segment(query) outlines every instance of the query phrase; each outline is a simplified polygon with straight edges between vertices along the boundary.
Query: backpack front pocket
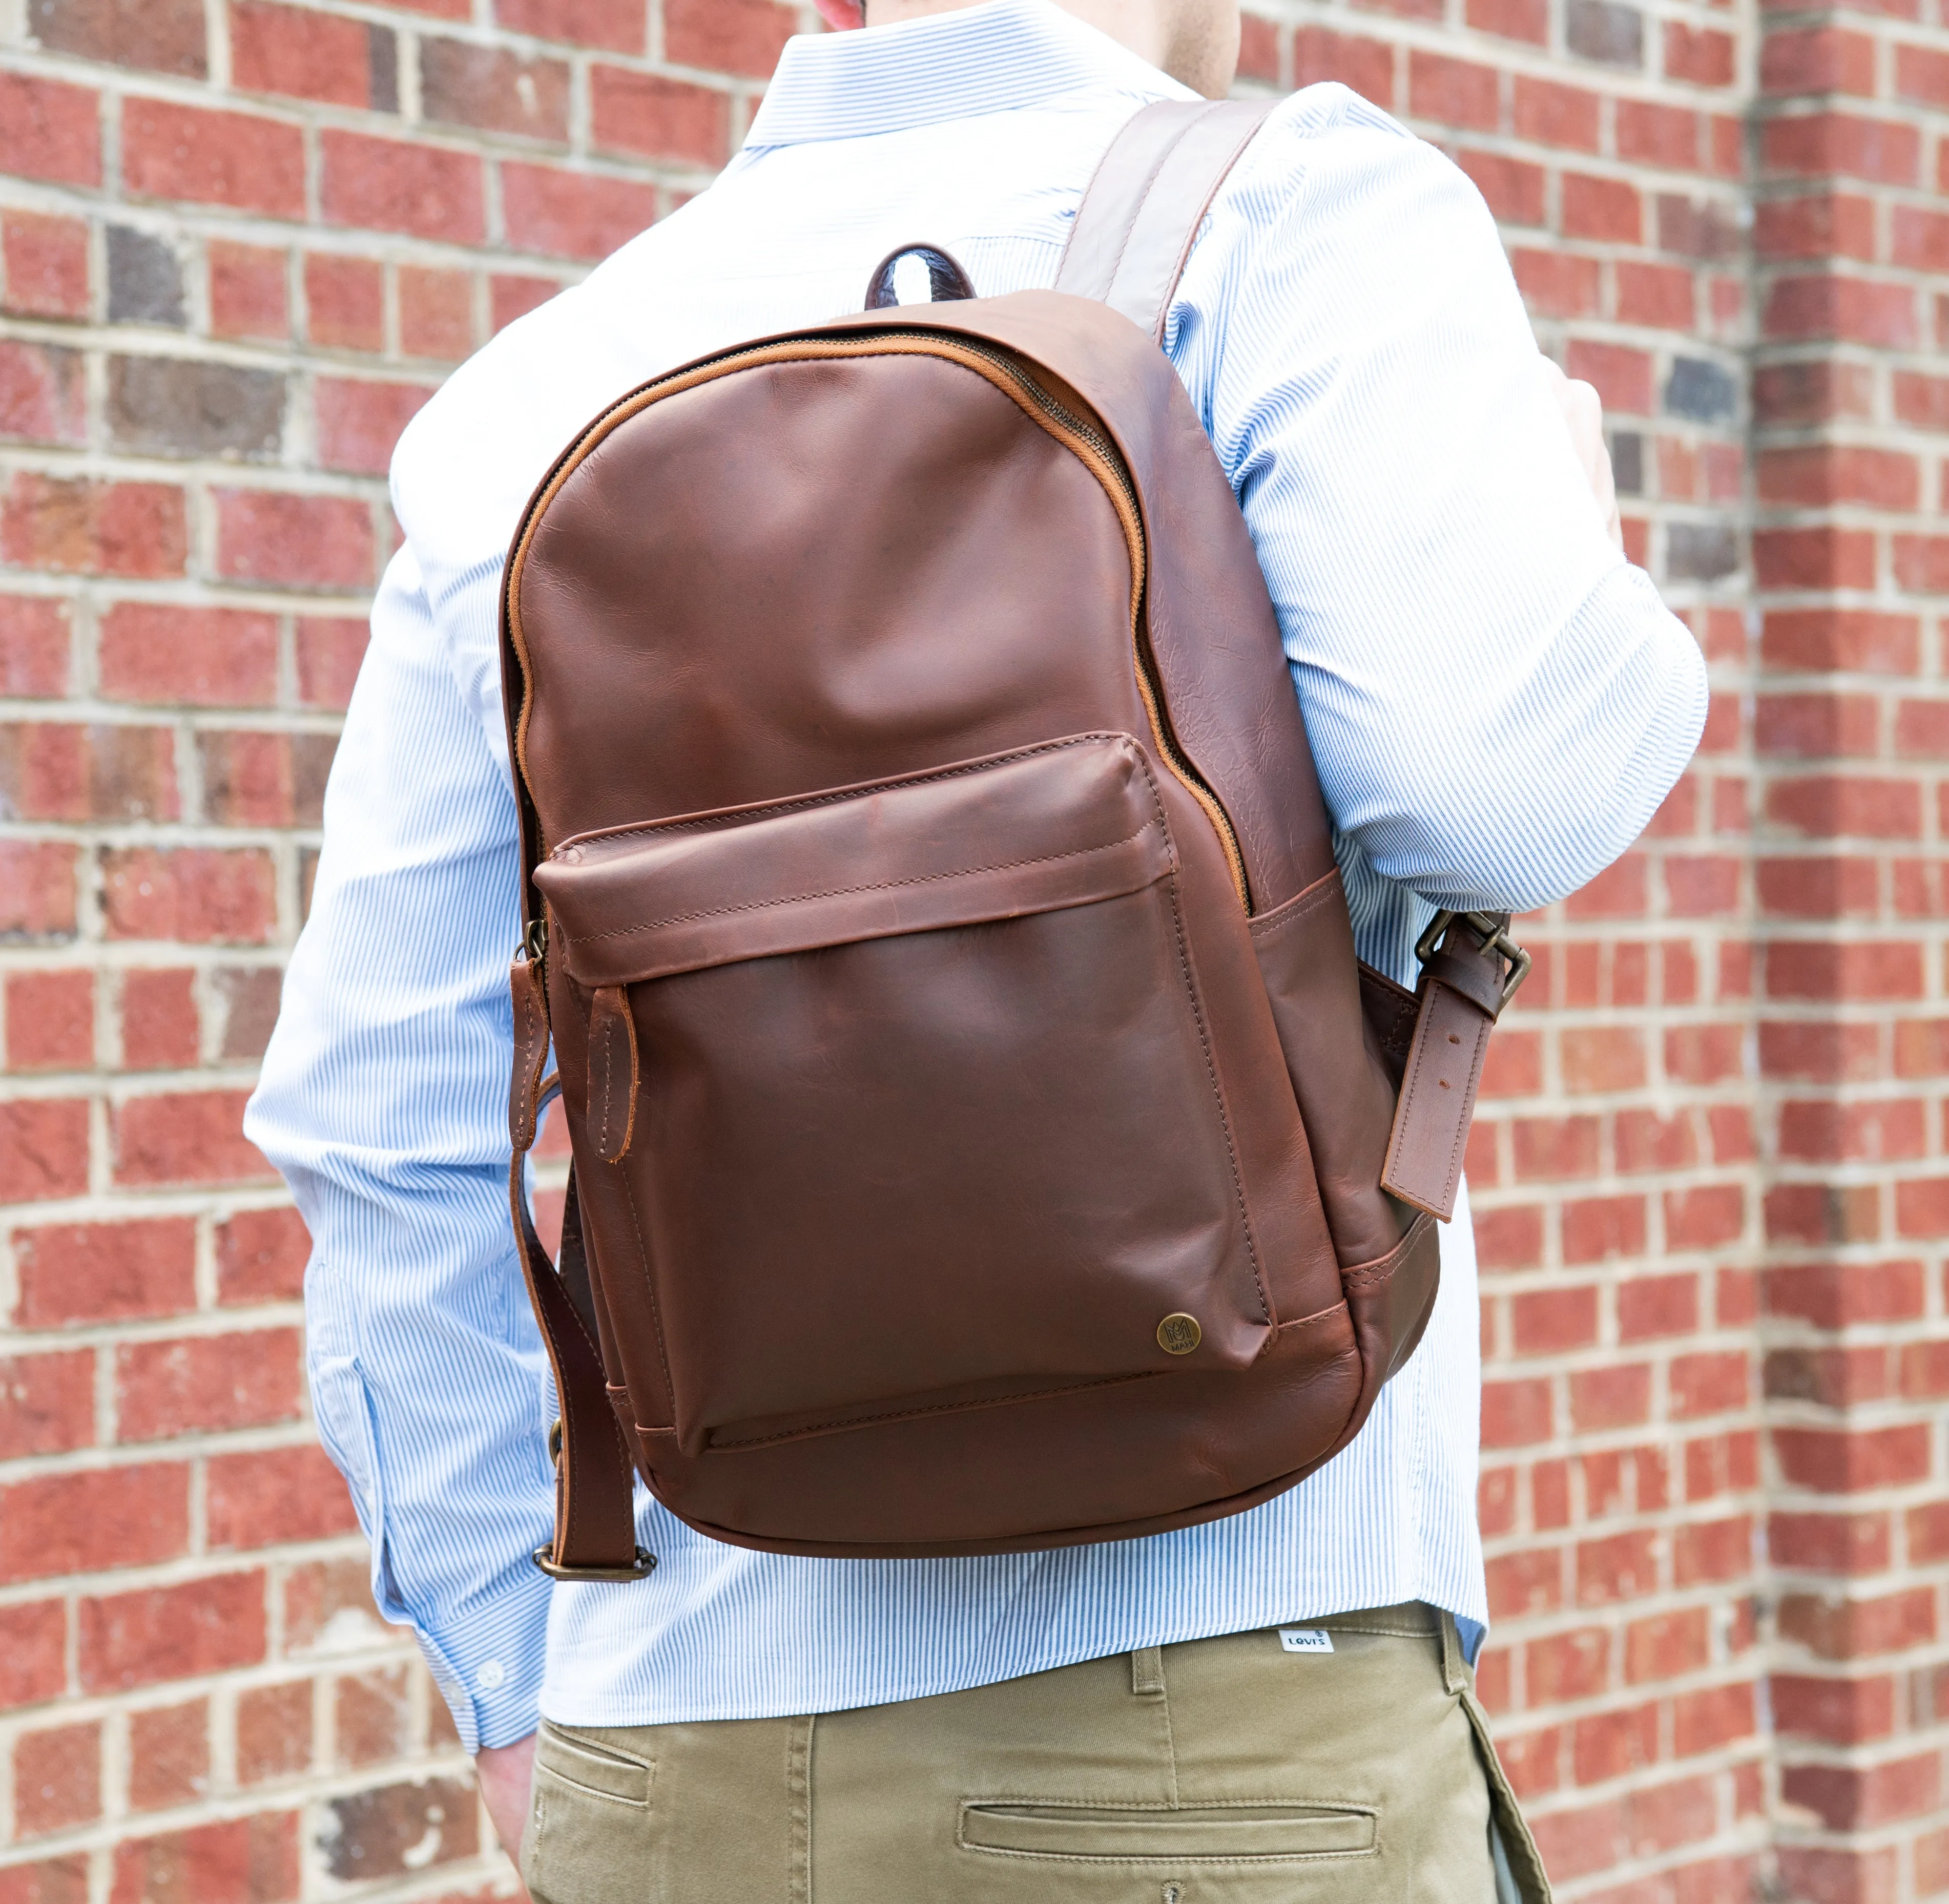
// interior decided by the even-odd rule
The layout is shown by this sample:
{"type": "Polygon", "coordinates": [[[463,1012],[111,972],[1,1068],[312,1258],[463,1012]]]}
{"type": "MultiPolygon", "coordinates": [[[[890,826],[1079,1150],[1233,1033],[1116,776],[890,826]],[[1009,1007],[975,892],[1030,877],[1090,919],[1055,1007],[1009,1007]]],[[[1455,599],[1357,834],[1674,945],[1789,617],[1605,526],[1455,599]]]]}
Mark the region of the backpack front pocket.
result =
{"type": "Polygon", "coordinates": [[[570,840],[538,871],[558,950],[589,1013],[583,1052],[562,1052],[570,1091],[581,1088],[588,1143],[612,1162],[583,1164],[584,1198],[625,1200],[639,1262],[598,1259],[601,1276],[647,1275],[662,1327],[676,1420],[685,1454],[757,1446],[925,1411],[987,1406],[1096,1382],[1251,1364],[1271,1325],[1180,911],[1176,850],[1147,756],[1130,736],[1099,733],[876,784],[570,840]]]}

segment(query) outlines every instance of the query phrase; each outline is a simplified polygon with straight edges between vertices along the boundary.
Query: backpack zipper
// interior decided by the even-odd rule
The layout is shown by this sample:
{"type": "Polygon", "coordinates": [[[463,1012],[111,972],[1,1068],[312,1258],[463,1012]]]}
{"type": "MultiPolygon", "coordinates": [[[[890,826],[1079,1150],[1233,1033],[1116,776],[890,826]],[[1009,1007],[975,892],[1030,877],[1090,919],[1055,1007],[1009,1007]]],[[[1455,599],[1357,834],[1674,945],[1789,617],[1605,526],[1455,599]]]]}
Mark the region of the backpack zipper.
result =
{"type": "Polygon", "coordinates": [[[1252,908],[1242,854],[1233,823],[1214,793],[1179,747],[1164,716],[1164,699],[1153,660],[1141,637],[1143,602],[1148,583],[1148,547],[1136,485],[1113,442],[1092,424],[1061,404],[1023,370],[1009,353],[956,335],[928,330],[891,328],[865,337],[839,338],[814,334],[737,349],[654,379],[629,393],[605,410],[565,449],[530,500],[505,573],[503,614],[522,676],[523,704],[515,734],[516,765],[526,785],[525,741],[529,694],[528,668],[515,605],[519,575],[530,529],[563,480],[609,428],[663,394],[729,374],[750,361],[805,361],[796,353],[807,344],[825,345],[819,356],[869,355],[884,341],[898,340],[950,360],[973,359],[1001,380],[1090,468],[1112,499],[1127,535],[1133,568],[1131,637],[1136,683],[1156,745],[1172,773],[1196,799],[1215,829],[1242,906],[1249,915],[1252,908]]]}

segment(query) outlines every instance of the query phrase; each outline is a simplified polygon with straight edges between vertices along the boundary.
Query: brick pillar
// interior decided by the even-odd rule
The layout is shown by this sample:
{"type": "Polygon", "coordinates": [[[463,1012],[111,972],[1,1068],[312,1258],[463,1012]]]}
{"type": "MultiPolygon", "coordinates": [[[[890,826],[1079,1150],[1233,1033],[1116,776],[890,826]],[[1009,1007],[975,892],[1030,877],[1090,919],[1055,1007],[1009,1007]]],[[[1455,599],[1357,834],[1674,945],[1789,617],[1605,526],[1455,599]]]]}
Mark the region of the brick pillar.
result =
{"type": "Polygon", "coordinates": [[[1949,447],[1949,222],[1939,196],[1949,182],[1949,48],[1918,0],[1891,0],[1870,14],[1776,11],[1764,21],[1754,138],[1756,274],[1762,327],[1754,372],[1760,677],[1755,725],[1759,793],[1756,887],[1764,974],[1757,1030],[1770,1157],[1764,1305],[1775,1642],[1770,1688],[1779,1773],[1778,1862],[1785,1894],[1821,1904],[1877,1904],[1949,1894],[1949,1831],[1943,1829],[1949,1704],[1944,1592],[1949,1539],[1944,1404],[1949,1392],[1943,1243],[1949,1236],[1942,1087],[1949,1051],[1944,1003],[1942,840],[1949,813],[1940,770],[1949,745],[1941,610],[1949,584],[1949,537],[1941,533],[1949,447]]]}

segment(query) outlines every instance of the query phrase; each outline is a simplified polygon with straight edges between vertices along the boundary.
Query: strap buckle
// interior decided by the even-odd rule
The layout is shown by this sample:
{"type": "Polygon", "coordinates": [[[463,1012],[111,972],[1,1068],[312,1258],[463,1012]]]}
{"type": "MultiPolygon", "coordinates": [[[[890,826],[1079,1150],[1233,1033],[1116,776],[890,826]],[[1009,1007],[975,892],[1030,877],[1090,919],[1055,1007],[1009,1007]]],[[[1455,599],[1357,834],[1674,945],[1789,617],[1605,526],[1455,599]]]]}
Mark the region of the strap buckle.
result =
{"type": "Polygon", "coordinates": [[[1414,951],[1419,964],[1425,968],[1450,926],[1459,920],[1478,936],[1481,951],[1497,955],[1507,961],[1510,968],[1503,985],[1500,1007],[1506,1008],[1529,974],[1534,963],[1531,955],[1509,936],[1509,915],[1474,911],[1462,912],[1438,910],[1417,943],[1414,951]]]}
{"type": "Polygon", "coordinates": [[[635,1550],[635,1562],[632,1566],[614,1567],[578,1567],[564,1566],[554,1561],[550,1548],[536,1548],[531,1557],[538,1570],[552,1579],[568,1582],[629,1582],[645,1579],[657,1565],[657,1557],[638,1544],[635,1550]]]}

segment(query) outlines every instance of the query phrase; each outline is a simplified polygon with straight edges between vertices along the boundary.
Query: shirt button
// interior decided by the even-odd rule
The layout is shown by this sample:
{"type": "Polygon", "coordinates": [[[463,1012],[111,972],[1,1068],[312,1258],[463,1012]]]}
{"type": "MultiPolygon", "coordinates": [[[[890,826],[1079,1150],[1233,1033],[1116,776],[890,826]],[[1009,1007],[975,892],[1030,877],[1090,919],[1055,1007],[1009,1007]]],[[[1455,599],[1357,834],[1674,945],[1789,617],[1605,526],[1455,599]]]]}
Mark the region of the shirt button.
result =
{"type": "Polygon", "coordinates": [[[504,1684],[506,1676],[505,1666],[498,1659],[490,1659],[481,1665],[477,1672],[476,1679],[477,1687],[484,1691],[491,1691],[499,1688],[504,1684]]]}

